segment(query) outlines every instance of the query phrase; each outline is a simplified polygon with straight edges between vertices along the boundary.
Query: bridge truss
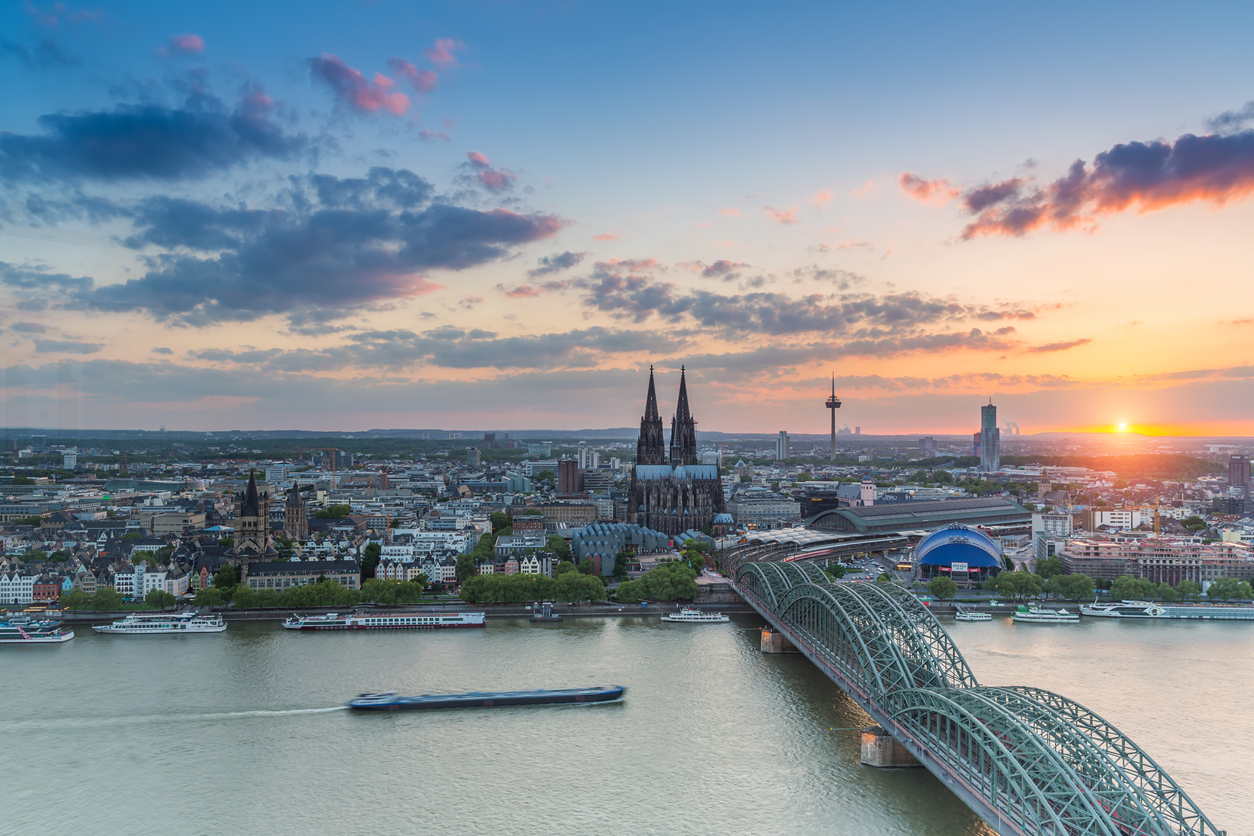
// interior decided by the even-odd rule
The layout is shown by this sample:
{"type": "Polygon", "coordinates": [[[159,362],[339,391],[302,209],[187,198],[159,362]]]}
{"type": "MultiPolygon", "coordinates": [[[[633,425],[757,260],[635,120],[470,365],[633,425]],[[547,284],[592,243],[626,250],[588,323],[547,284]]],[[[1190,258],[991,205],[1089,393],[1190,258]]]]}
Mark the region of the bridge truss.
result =
{"type": "Polygon", "coordinates": [[[743,597],[931,771],[1003,836],[1098,834],[1102,836],[1223,835],[1182,790],[1144,751],[1101,717],[1057,694],[1029,687],[981,687],[962,655],[930,610],[901,587],[877,583],[835,584],[813,563],[745,561],[740,554],[722,563],[743,597]]]}

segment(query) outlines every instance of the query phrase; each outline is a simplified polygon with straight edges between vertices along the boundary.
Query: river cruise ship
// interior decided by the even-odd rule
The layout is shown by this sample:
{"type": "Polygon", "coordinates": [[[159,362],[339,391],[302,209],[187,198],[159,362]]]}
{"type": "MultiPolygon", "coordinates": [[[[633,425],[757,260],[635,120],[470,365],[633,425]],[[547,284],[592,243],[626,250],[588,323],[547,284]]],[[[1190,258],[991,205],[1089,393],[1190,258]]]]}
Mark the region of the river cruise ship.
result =
{"type": "Polygon", "coordinates": [[[722,613],[714,613],[706,612],[690,607],[683,607],[678,612],[664,614],[660,619],[665,622],[698,623],[725,623],[730,621],[730,617],[722,613]]]}
{"type": "Polygon", "coordinates": [[[104,625],[94,625],[93,630],[102,633],[132,635],[210,633],[219,633],[227,630],[227,625],[221,616],[214,615],[204,616],[191,612],[165,614],[149,613],[131,613],[123,619],[104,625]]]}
{"type": "Polygon", "coordinates": [[[1113,603],[1080,605],[1081,615],[1092,617],[1148,619],[1218,620],[1235,620],[1254,621],[1254,607],[1247,606],[1205,605],[1174,605],[1140,601],[1125,601],[1113,603]]]}
{"type": "Polygon", "coordinates": [[[1035,607],[1019,606],[1012,617],[1013,622],[1030,623],[1074,623],[1080,620],[1079,614],[1070,612],[1065,609],[1054,610],[1035,607]]]}
{"type": "Polygon", "coordinates": [[[955,605],[955,613],[954,618],[956,621],[971,622],[985,622],[992,621],[992,614],[970,610],[960,605],[955,605]]]}
{"type": "Polygon", "coordinates": [[[294,614],[282,624],[286,629],[305,631],[351,630],[421,629],[461,627],[485,627],[485,614],[481,612],[466,612],[454,614],[428,613],[366,613],[354,615],[342,615],[338,613],[330,613],[325,615],[305,616],[294,614]]]}
{"type": "Polygon", "coordinates": [[[19,616],[0,622],[0,643],[15,644],[60,643],[68,641],[74,637],[74,632],[60,629],[60,622],[44,620],[33,620],[28,617],[19,616]]]}

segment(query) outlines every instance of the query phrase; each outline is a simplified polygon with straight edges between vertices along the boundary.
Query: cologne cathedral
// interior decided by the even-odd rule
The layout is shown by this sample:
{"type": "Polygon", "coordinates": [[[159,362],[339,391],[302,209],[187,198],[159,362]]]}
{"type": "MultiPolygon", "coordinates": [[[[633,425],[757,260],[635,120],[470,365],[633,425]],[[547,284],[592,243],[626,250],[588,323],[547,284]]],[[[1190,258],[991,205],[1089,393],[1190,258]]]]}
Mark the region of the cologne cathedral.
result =
{"type": "Polygon", "coordinates": [[[712,525],[715,515],[724,512],[723,489],[717,465],[699,464],[694,421],[689,408],[685,372],[682,366],[678,404],[673,418],[668,450],[658,409],[653,370],[651,366],[645,410],[641,421],[636,463],[631,480],[628,501],[628,521],[670,535],[677,535],[712,525]]]}

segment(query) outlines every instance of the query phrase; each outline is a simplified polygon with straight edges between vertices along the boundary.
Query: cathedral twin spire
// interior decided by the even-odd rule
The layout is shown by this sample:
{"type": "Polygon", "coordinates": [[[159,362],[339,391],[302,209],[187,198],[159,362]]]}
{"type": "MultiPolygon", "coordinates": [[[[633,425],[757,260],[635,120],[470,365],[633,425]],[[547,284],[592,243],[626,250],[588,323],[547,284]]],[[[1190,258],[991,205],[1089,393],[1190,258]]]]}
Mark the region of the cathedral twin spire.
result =
{"type": "Polygon", "coordinates": [[[678,404],[672,422],[671,440],[668,458],[664,442],[662,423],[658,409],[653,366],[651,366],[645,411],[642,421],[637,453],[637,464],[665,464],[669,461],[673,465],[689,465],[698,463],[695,433],[695,422],[691,416],[686,385],[686,371],[682,365],[678,404]]]}

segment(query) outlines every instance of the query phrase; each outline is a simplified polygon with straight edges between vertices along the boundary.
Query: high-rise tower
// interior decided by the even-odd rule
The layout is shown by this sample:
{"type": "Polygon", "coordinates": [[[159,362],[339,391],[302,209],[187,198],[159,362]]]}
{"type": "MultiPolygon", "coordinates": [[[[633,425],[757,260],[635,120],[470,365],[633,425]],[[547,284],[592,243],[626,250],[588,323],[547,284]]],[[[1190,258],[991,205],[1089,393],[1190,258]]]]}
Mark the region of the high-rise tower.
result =
{"type": "Polygon", "coordinates": [[[641,423],[637,449],[637,465],[651,465],[664,464],[666,460],[666,450],[663,432],[663,428],[658,409],[653,366],[650,366],[650,375],[645,410],[641,423]]]}
{"type": "Polygon", "coordinates": [[[836,450],[836,410],[841,407],[841,402],[835,393],[834,384],[834,374],[832,377],[832,388],[830,396],[825,403],[831,415],[831,432],[830,461],[834,462],[836,450]]]}
{"type": "Polygon", "coordinates": [[[981,407],[981,427],[979,435],[979,453],[981,470],[985,472],[994,472],[1000,470],[1000,431],[997,420],[997,410],[990,397],[989,404],[981,407]]]}

